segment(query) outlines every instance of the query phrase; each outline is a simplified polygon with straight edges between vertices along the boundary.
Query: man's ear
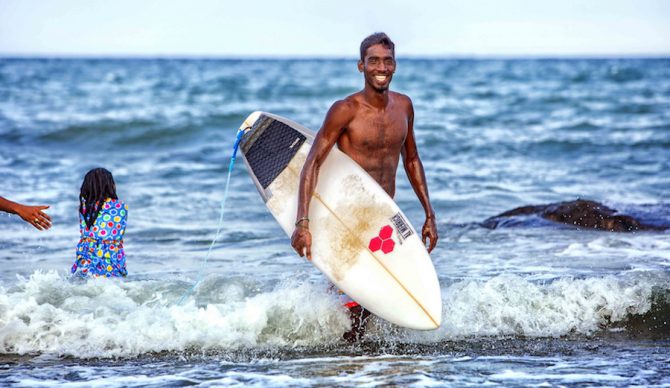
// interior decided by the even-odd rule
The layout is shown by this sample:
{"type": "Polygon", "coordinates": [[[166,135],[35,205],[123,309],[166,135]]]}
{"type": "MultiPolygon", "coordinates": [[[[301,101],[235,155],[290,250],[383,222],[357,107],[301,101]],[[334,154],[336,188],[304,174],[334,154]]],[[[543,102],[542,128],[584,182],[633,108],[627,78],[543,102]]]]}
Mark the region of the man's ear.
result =
{"type": "Polygon", "coordinates": [[[359,72],[363,72],[364,68],[364,64],[362,60],[359,60],[358,63],[358,68],[359,72]]]}

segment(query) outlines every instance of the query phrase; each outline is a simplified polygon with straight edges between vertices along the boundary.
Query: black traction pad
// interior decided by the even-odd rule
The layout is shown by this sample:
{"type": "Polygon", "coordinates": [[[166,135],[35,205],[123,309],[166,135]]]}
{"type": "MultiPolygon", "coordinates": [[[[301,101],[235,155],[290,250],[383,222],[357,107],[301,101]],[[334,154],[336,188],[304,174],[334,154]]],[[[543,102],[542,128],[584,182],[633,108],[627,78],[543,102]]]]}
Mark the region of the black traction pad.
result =
{"type": "Polygon", "coordinates": [[[306,137],[294,128],[262,114],[253,125],[252,129],[243,136],[240,146],[251,169],[262,187],[266,189],[286,167],[305,141],[306,137]]]}

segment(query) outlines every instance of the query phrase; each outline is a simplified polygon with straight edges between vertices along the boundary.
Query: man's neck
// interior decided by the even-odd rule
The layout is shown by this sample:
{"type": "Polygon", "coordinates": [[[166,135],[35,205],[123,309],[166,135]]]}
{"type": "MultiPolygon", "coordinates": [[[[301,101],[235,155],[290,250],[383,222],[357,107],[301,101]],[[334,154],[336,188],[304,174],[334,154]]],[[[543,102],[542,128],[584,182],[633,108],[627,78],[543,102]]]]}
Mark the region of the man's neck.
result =
{"type": "Polygon", "coordinates": [[[385,109],[387,105],[389,100],[388,93],[388,89],[380,92],[376,90],[368,85],[365,85],[363,92],[363,96],[366,102],[376,108],[383,110],[385,109]]]}

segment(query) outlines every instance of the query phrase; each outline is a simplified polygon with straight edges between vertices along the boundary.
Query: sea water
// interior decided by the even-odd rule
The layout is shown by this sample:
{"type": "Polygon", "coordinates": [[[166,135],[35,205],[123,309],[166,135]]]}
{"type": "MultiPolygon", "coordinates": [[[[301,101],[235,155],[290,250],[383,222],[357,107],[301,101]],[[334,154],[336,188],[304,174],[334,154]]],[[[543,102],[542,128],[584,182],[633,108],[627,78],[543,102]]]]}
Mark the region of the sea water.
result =
{"type": "MultiPolygon", "coordinates": [[[[14,216],[0,215],[0,385],[33,386],[60,384],[78,386],[291,385],[578,385],[670,385],[670,232],[608,233],[555,224],[533,217],[493,230],[478,225],[487,218],[519,206],[587,198],[654,224],[665,225],[670,221],[670,64],[669,59],[588,59],[476,60],[399,58],[391,89],[407,94],[414,101],[416,138],[441,236],[432,257],[441,283],[443,303],[442,327],[435,331],[412,331],[372,318],[363,342],[351,345],[339,339],[349,326],[347,314],[318,271],[292,251],[289,241],[266,208],[240,162],[233,171],[221,235],[203,268],[209,246],[216,232],[235,132],[247,114],[258,109],[282,115],[317,131],[331,103],[363,87],[354,59],[251,60],[151,59],[0,59],[0,195],[16,201],[50,205],[53,228],[41,233],[14,216]],[[79,187],[86,171],[99,165],[113,171],[120,198],[130,206],[125,243],[129,274],[128,278],[81,281],[68,277],[79,235],[77,211],[79,187]],[[178,301],[199,280],[203,280],[182,303],[178,301]]],[[[423,210],[400,167],[396,200],[418,230],[423,225],[423,210]]]]}

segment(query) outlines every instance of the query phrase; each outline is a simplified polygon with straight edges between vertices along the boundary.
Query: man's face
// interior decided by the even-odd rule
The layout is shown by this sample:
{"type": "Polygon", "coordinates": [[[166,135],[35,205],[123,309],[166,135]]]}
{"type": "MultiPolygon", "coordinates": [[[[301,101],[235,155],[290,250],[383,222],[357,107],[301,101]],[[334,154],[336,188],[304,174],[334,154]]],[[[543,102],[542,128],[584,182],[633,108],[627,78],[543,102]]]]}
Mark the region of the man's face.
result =
{"type": "Polygon", "coordinates": [[[376,44],[368,48],[364,59],[358,63],[359,71],[363,72],[366,83],[379,92],[388,90],[396,65],[392,50],[380,44],[376,44]]]}

